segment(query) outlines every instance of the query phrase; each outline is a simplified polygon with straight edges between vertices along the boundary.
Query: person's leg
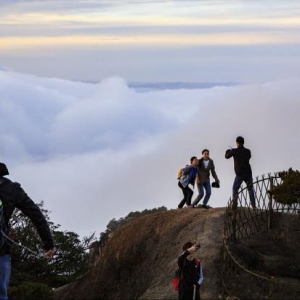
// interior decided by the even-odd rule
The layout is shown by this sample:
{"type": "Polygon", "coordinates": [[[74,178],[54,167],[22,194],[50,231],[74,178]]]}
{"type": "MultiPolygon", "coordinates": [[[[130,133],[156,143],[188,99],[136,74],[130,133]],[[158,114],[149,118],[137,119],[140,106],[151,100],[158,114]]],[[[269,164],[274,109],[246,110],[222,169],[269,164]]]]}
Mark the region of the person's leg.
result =
{"type": "Polygon", "coordinates": [[[200,300],[200,288],[198,285],[196,289],[195,300],[200,300]]]}
{"type": "Polygon", "coordinates": [[[238,192],[241,185],[243,181],[243,178],[241,176],[237,176],[237,174],[234,180],[232,191],[232,209],[236,209],[238,204],[237,202],[238,198],[238,192]]]}
{"type": "Polygon", "coordinates": [[[187,186],[185,189],[187,193],[186,202],[186,203],[189,207],[191,204],[191,202],[193,194],[193,190],[187,186]]]}
{"type": "Polygon", "coordinates": [[[178,208],[182,208],[186,202],[187,196],[188,196],[186,191],[185,189],[180,182],[179,180],[178,185],[182,190],[184,197],[180,202],[178,205],[178,208]]]}
{"type": "Polygon", "coordinates": [[[179,300],[192,300],[193,298],[193,287],[186,283],[184,279],[181,279],[179,285],[179,290],[178,292],[179,296],[179,300]]]}
{"type": "Polygon", "coordinates": [[[240,176],[236,176],[234,180],[232,191],[232,196],[233,198],[237,198],[239,189],[243,181],[243,178],[240,176]]]}
{"type": "Polygon", "coordinates": [[[250,203],[253,209],[254,208],[256,207],[254,191],[253,184],[253,180],[252,176],[248,177],[247,176],[246,182],[245,180],[247,187],[248,191],[250,200],[250,203]]]}
{"type": "Polygon", "coordinates": [[[11,270],[11,260],[10,255],[6,255],[4,256],[0,256],[0,300],[7,300],[8,298],[8,289],[10,276],[11,270]]]}
{"type": "Polygon", "coordinates": [[[211,185],[209,180],[208,182],[204,183],[204,186],[203,184],[205,191],[205,197],[203,201],[203,205],[206,206],[210,198],[211,194],[211,185]]]}
{"type": "Polygon", "coordinates": [[[202,198],[204,194],[204,191],[203,184],[199,183],[197,184],[198,194],[198,195],[194,201],[193,200],[193,205],[195,205],[195,206],[199,203],[202,198]]]}

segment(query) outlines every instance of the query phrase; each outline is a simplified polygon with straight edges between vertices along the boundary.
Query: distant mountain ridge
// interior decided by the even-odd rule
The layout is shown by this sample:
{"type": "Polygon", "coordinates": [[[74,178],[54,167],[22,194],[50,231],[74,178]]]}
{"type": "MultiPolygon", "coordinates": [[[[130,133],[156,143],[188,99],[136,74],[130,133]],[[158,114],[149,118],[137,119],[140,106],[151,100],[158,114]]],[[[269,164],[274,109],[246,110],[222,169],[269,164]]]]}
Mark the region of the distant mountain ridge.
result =
{"type": "MultiPolygon", "coordinates": [[[[155,91],[164,90],[169,90],[190,89],[205,89],[214,87],[219,86],[232,86],[239,85],[242,83],[234,82],[183,82],[178,81],[174,82],[128,82],[129,89],[130,88],[132,88],[139,92],[155,91]]],[[[85,81],[73,80],[76,81],[86,83],[97,84],[100,82],[98,81],[85,81]]]]}
{"type": "MultiPolygon", "coordinates": [[[[239,85],[242,83],[234,82],[187,82],[175,81],[173,82],[128,82],[129,88],[132,88],[139,92],[157,91],[162,90],[169,90],[190,89],[205,89],[214,87],[219,86],[232,86],[239,85]]],[[[94,84],[98,84],[100,81],[88,80],[76,80],[66,79],[71,81],[78,82],[94,84]]],[[[1,65],[0,66],[0,71],[8,71],[13,72],[13,70],[1,65]]],[[[57,79],[61,79],[58,76],[57,79]]],[[[22,72],[18,73],[22,74],[22,72]]]]}
{"type": "Polygon", "coordinates": [[[239,83],[231,82],[131,82],[128,84],[130,88],[134,88],[138,91],[145,92],[152,90],[169,90],[188,89],[202,89],[211,88],[217,86],[233,86],[238,84],[239,83]]]}

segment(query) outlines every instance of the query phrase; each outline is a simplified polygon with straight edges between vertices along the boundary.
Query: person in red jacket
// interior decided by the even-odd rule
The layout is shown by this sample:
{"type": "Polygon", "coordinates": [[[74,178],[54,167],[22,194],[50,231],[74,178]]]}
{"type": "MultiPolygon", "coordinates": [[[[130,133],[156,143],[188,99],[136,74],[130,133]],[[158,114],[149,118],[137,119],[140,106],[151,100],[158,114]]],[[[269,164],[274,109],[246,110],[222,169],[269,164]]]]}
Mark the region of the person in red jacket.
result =
{"type": "Polygon", "coordinates": [[[39,208],[25,192],[19,183],[13,182],[3,176],[9,175],[6,165],[0,162],[0,197],[1,207],[3,210],[3,223],[1,223],[1,233],[4,238],[4,242],[0,248],[0,299],[4,300],[8,299],[8,291],[11,269],[11,262],[8,242],[7,237],[9,233],[9,221],[16,207],[25,214],[33,223],[41,239],[43,246],[44,256],[47,258],[51,258],[54,254],[56,250],[54,246],[53,238],[48,224],[44,216],[39,208]]]}

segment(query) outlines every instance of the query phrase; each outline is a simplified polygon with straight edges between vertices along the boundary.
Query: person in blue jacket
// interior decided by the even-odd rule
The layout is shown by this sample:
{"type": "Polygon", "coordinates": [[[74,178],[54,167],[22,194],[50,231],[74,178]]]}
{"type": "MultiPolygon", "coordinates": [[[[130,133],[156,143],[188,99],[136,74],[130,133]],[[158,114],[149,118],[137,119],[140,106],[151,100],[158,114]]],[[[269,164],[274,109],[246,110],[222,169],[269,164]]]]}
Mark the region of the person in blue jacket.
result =
{"type": "Polygon", "coordinates": [[[198,160],[196,156],[192,156],[190,160],[191,164],[187,166],[183,169],[183,174],[179,180],[178,182],[178,186],[182,189],[184,197],[180,202],[178,205],[178,208],[182,208],[185,204],[189,207],[192,208],[191,201],[193,195],[193,191],[189,186],[190,183],[194,188],[196,176],[197,176],[197,168],[198,160]]]}

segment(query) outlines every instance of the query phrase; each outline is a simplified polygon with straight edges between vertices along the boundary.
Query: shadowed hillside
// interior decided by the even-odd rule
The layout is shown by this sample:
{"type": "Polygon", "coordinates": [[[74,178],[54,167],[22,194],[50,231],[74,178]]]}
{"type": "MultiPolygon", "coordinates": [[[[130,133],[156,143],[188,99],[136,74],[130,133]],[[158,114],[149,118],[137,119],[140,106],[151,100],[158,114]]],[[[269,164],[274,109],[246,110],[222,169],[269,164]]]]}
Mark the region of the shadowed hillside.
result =
{"type": "Polygon", "coordinates": [[[189,240],[202,243],[202,249],[198,252],[201,260],[205,274],[205,284],[203,284],[202,293],[203,299],[218,298],[219,284],[220,249],[222,245],[223,225],[223,216],[226,209],[218,208],[209,210],[193,209],[172,210],[148,215],[137,219],[117,230],[102,253],[100,261],[90,273],[78,281],[57,290],[55,294],[56,299],[177,299],[177,292],[174,291],[171,283],[174,271],[177,265],[177,257],[181,252],[183,243],[189,240]]]}
{"type": "MultiPolygon", "coordinates": [[[[204,275],[204,282],[201,288],[201,299],[218,299],[220,292],[220,252],[222,245],[225,208],[216,208],[211,210],[194,209],[171,210],[147,215],[134,220],[116,231],[103,251],[99,261],[92,271],[76,282],[60,288],[55,291],[55,299],[178,299],[178,294],[174,291],[171,283],[178,256],[181,252],[182,244],[187,241],[200,242],[202,247],[198,253],[203,265],[204,275]]],[[[262,271],[287,281],[286,299],[290,298],[288,294],[292,287],[292,293],[299,296],[292,299],[300,299],[300,281],[299,274],[300,257],[299,250],[300,235],[299,216],[284,214],[284,218],[279,215],[274,222],[274,226],[271,230],[260,233],[250,239],[236,245],[235,251],[237,256],[245,265],[249,264],[262,271]]],[[[249,289],[257,290],[257,282],[250,283],[247,278],[243,283],[243,277],[239,277],[238,281],[234,280],[238,290],[249,289]]]]}

